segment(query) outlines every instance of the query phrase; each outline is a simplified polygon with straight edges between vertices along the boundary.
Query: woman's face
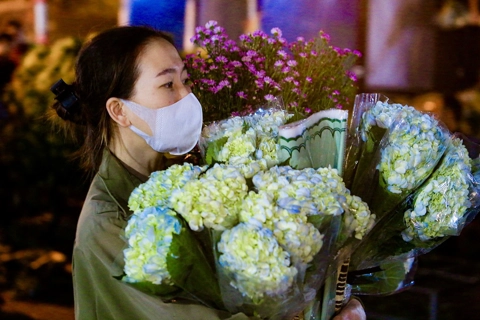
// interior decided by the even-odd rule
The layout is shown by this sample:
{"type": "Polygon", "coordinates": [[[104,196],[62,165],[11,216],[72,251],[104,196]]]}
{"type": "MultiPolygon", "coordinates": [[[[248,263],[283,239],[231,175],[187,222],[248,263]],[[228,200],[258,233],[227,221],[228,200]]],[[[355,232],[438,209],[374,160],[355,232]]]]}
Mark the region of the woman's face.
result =
{"type": "MultiPolygon", "coordinates": [[[[162,39],[158,39],[153,41],[146,45],[143,51],[138,58],[138,67],[139,75],[134,88],[133,95],[128,99],[146,107],[154,109],[162,108],[173,104],[179,101],[191,92],[190,84],[185,66],[175,47],[167,41],[162,39]]],[[[129,118],[136,127],[148,134],[152,133],[147,124],[132,113],[126,107],[129,118]]]]}

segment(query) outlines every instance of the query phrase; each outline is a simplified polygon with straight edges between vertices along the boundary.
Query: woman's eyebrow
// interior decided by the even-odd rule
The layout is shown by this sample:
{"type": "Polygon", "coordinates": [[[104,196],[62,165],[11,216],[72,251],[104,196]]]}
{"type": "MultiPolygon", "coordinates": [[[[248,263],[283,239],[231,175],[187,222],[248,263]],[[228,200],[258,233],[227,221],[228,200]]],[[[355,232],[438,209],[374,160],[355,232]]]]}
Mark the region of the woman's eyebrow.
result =
{"type": "MultiPolygon", "coordinates": [[[[158,73],[155,77],[157,77],[162,76],[167,74],[176,73],[177,71],[177,69],[175,68],[168,68],[166,69],[165,69],[158,73]]],[[[186,70],[186,66],[184,64],[181,70],[181,72],[185,71],[186,70]]]]}
{"type": "Polygon", "coordinates": [[[176,72],[176,69],[174,68],[169,68],[165,69],[158,73],[155,77],[163,76],[164,75],[174,73],[176,72]]]}

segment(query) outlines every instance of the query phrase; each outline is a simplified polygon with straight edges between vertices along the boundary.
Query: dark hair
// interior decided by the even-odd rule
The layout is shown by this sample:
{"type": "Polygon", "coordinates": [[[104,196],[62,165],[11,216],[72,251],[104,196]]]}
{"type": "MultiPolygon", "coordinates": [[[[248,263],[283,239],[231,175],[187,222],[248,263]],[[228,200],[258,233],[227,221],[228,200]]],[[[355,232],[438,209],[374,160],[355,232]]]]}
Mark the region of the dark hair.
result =
{"type": "Polygon", "coordinates": [[[22,27],[22,25],[20,21],[14,19],[7,21],[7,25],[10,26],[15,27],[17,29],[21,29],[22,27]]]}
{"type": "Polygon", "coordinates": [[[76,140],[83,139],[82,145],[74,156],[79,157],[81,167],[88,172],[93,173],[97,171],[102,159],[103,149],[109,145],[113,135],[113,123],[106,109],[106,103],[109,98],[114,97],[125,99],[130,98],[133,93],[134,87],[139,75],[138,68],[138,57],[147,44],[160,39],[166,40],[173,45],[173,39],[166,33],[147,27],[122,26],[107,30],[97,35],[84,45],[78,54],[75,68],[76,80],[69,88],[78,100],[76,106],[68,108],[68,113],[58,98],[52,107],[62,119],[67,120],[67,124],[76,124],[80,126],[67,125],[66,129],[76,140]]]}
{"type": "Polygon", "coordinates": [[[4,42],[11,43],[13,42],[13,38],[10,34],[6,33],[1,33],[0,36],[0,42],[4,42]]]}

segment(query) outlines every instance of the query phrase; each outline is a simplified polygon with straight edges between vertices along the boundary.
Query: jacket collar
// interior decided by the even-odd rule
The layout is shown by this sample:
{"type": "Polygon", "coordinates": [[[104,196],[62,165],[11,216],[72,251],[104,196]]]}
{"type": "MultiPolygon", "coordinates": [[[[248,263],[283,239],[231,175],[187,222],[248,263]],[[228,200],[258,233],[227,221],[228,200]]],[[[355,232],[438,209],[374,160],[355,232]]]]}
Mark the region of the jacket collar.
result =
{"type": "Polygon", "coordinates": [[[108,193],[117,204],[122,211],[122,215],[126,220],[132,213],[128,207],[128,200],[132,191],[143,182],[145,182],[129,172],[115,155],[107,148],[103,151],[102,162],[99,168],[98,175],[103,183],[108,193]]]}

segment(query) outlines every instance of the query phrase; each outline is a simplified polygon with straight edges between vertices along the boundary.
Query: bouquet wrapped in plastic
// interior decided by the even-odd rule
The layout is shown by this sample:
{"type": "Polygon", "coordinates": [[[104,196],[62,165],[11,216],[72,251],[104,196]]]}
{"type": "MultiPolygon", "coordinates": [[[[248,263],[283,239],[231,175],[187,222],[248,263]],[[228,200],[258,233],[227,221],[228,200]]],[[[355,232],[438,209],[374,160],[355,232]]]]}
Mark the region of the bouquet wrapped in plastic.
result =
{"type": "Polygon", "coordinates": [[[398,104],[390,104],[386,101],[382,101],[380,95],[374,94],[363,94],[357,96],[356,109],[352,123],[353,137],[350,142],[346,165],[346,174],[345,179],[350,186],[353,193],[368,202],[372,211],[381,219],[386,215],[427,179],[436,167],[447,147],[450,136],[448,130],[429,114],[423,113],[411,107],[398,104]]]}
{"type": "Polygon", "coordinates": [[[314,308],[335,252],[333,248],[340,235],[345,238],[353,237],[362,238],[373,226],[374,217],[361,199],[350,194],[337,170],[332,168],[317,168],[294,169],[289,166],[281,166],[277,157],[279,149],[278,139],[279,129],[290,115],[280,108],[261,109],[250,115],[233,117],[209,124],[203,131],[200,146],[207,164],[203,166],[188,164],[174,165],[165,170],[152,173],[148,181],[135,189],[129,200],[129,207],[134,213],[127,226],[126,235],[129,246],[124,250],[125,270],[123,280],[167,299],[174,297],[188,298],[211,307],[235,313],[241,312],[264,319],[291,319],[301,313],[307,318],[319,312],[314,308]]]}
{"type": "Polygon", "coordinates": [[[377,94],[358,95],[353,124],[353,133],[350,137],[350,148],[346,164],[346,179],[356,195],[361,195],[377,218],[375,227],[356,247],[351,257],[350,270],[371,270],[365,275],[361,276],[354,286],[353,292],[361,294],[380,294],[391,293],[410,285],[414,258],[429,252],[451,236],[459,235],[464,225],[473,219],[479,210],[478,179],[478,150],[474,150],[470,142],[460,135],[453,135],[433,116],[416,110],[412,107],[396,104],[390,104],[386,98],[377,94]]]}

